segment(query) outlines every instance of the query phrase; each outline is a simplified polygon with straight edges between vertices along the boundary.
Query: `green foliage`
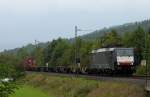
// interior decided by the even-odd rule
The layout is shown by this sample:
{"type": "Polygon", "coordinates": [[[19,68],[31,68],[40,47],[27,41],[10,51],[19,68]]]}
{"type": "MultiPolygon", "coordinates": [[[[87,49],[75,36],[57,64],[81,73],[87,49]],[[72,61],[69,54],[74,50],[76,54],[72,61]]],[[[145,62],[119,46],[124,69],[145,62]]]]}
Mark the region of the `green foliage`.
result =
{"type": "Polygon", "coordinates": [[[89,42],[83,41],[82,47],[80,48],[80,52],[81,56],[80,54],[81,61],[81,65],[86,66],[90,64],[90,55],[91,57],[90,52],[91,52],[93,48],[92,47],[93,44],[89,42]]]}
{"type": "Polygon", "coordinates": [[[47,74],[41,74],[34,73],[27,75],[25,79],[27,80],[26,83],[26,84],[42,90],[46,93],[47,93],[51,96],[56,97],[145,97],[144,94],[144,89],[142,89],[142,87],[128,83],[118,82],[110,82],[112,81],[107,82],[103,81],[91,80],[84,78],[78,77],[74,77],[56,76],[50,76],[47,74]]]}
{"type": "Polygon", "coordinates": [[[150,76],[150,29],[149,29],[147,34],[146,37],[147,35],[146,40],[147,38],[146,43],[146,57],[147,61],[148,73],[150,76]]]}
{"type": "Polygon", "coordinates": [[[29,54],[26,49],[27,48],[23,47],[19,49],[17,53],[17,57],[21,60],[22,60],[28,57],[29,55],[29,54]]]}
{"type": "Polygon", "coordinates": [[[60,63],[58,64],[62,65],[60,64],[67,66],[71,64],[73,64],[74,60],[74,56],[75,56],[74,52],[74,48],[71,44],[65,51],[62,55],[62,57],[60,59],[60,63]]]}
{"type": "Polygon", "coordinates": [[[110,33],[106,33],[103,37],[103,40],[102,45],[105,46],[114,45],[121,44],[121,39],[120,35],[116,32],[117,31],[113,29],[110,33]]]}
{"type": "Polygon", "coordinates": [[[76,44],[75,43],[71,43],[67,42],[67,40],[59,38],[58,40],[55,40],[51,42],[48,46],[48,48],[46,48],[44,52],[45,52],[44,56],[45,60],[45,62],[50,62],[48,63],[52,66],[64,65],[63,66],[73,65],[75,61],[75,46],[77,49],[77,53],[78,51],[77,55],[81,58],[81,65],[87,66],[85,65],[89,64],[90,57],[90,53],[92,49],[93,45],[93,43],[88,41],[84,41],[80,38],[77,39],[76,44]]]}
{"type": "Polygon", "coordinates": [[[36,61],[36,64],[40,66],[42,66],[44,63],[44,49],[38,46],[33,50],[32,54],[31,52],[32,59],[33,57],[36,61]]]}
{"type": "Polygon", "coordinates": [[[146,68],[143,66],[138,66],[136,72],[135,76],[136,75],[145,75],[146,68]]]}
{"type": "Polygon", "coordinates": [[[18,88],[17,87],[17,83],[16,85],[15,81],[17,77],[17,74],[15,68],[11,65],[4,64],[6,65],[2,64],[0,64],[0,97],[7,97],[11,94],[14,93],[14,89],[18,88]],[[13,81],[11,81],[11,80],[7,82],[8,81],[1,81],[6,78],[13,79],[13,81]]]}
{"type": "Polygon", "coordinates": [[[68,56],[70,56],[72,52],[71,53],[72,49],[71,51],[71,45],[69,45],[69,43],[64,39],[59,38],[58,40],[54,40],[47,46],[49,47],[45,49],[44,54],[44,60],[45,62],[49,62],[50,66],[62,65],[66,65],[68,63],[70,62],[67,62],[69,58],[68,56]]]}
{"type": "Polygon", "coordinates": [[[141,58],[141,60],[144,56],[144,52],[145,48],[144,50],[145,46],[145,34],[144,30],[140,27],[138,27],[137,30],[135,30],[132,37],[133,37],[132,44],[133,42],[133,47],[137,48],[139,53],[141,54],[139,55],[141,58]]]}
{"type": "Polygon", "coordinates": [[[7,77],[10,78],[16,76],[14,75],[16,71],[13,65],[0,64],[0,79],[3,79],[7,77]]]}
{"type": "Polygon", "coordinates": [[[22,65],[20,59],[19,60],[16,56],[12,55],[5,54],[1,54],[0,57],[0,70],[1,74],[0,72],[0,78],[3,77],[3,78],[6,77],[10,77],[10,75],[15,78],[18,78],[24,74],[23,72],[24,72],[23,66],[22,65]]]}
{"type": "Polygon", "coordinates": [[[17,84],[14,82],[1,82],[0,85],[0,97],[8,97],[15,92],[15,89],[17,89],[17,84]]]}
{"type": "Polygon", "coordinates": [[[122,43],[123,43],[125,47],[132,47],[133,45],[133,41],[132,43],[133,37],[133,32],[126,32],[122,37],[122,43]]]}
{"type": "Polygon", "coordinates": [[[7,97],[11,94],[15,92],[14,91],[18,86],[17,82],[16,84],[17,79],[19,79],[24,74],[21,67],[20,68],[19,60],[13,56],[11,55],[0,55],[0,97],[7,97]]]}

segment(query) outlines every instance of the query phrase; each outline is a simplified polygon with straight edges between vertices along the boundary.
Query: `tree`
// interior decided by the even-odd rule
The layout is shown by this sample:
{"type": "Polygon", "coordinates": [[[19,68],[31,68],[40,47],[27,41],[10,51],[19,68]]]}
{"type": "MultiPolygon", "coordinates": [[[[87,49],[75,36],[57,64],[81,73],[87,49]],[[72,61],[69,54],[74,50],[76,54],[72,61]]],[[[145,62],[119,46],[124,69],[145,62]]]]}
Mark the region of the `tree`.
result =
{"type": "Polygon", "coordinates": [[[58,38],[60,39],[54,40],[52,41],[45,50],[44,53],[44,61],[49,63],[51,67],[52,66],[61,65],[66,65],[64,64],[68,62],[65,62],[69,60],[61,60],[65,57],[64,54],[68,55],[67,52],[69,49],[68,50],[69,46],[69,43],[64,39],[58,38]]]}
{"type": "Polygon", "coordinates": [[[60,59],[60,63],[58,64],[61,64],[65,66],[73,65],[74,63],[75,58],[74,47],[71,43],[68,47],[67,49],[66,47],[66,49],[62,55],[62,57],[60,59]]]}
{"type": "Polygon", "coordinates": [[[146,35],[146,46],[147,44],[146,51],[147,60],[147,64],[148,66],[147,65],[148,69],[148,73],[150,76],[150,29],[149,29],[146,35]]]}
{"type": "Polygon", "coordinates": [[[134,32],[133,34],[132,41],[129,41],[133,43],[133,45],[132,43],[133,47],[135,47],[138,51],[139,55],[137,55],[141,58],[139,59],[143,59],[145,55],[144,56],[145,46],[145,34],[143,29],[139,26],[134,32]]]}
{"type": "Polygon", "coordinates": [[[97,39],[91,42],[94,42],[90,45],[94,46],[91,48],[96,49],[103,47],[101,46],[105,44],[103,44],[104,42],[104,37],[103,36],[101,37],[95,38],[97,39]]]}
{"type": "Polygon", "coordinates": [[[92,55],[90,55],[93,48],[92,45],[94,44],[88,41],[83,41],[82,45],[80,49],[81,57],[81,65],[84,66],[88,66],[90,63],[90,56],[92,55]]]}
{"type": "Polygon", "coordinates": [[[22,49],[21,47],[17,53],[17,57],[22,61],[28,57],[29,55],[29,54],[25,47],[22,47],[22,49]]]}
{"type": "Polygon", "coordinates": [[[121,43],[121,39],[120,35],[116,32],[117,31],[113,29],[113,30],[110,31],[112,32],[106,33],[105,34],[102,38],[102,46],[104,47],[108,47],[106,46],[110,47],[108,46],[114,46],[122,44],[121,43]]]}
{"type": "Polygon", "coordinates": [[[38,46],[33,50],[33,52],[31,54],[32,58],[34,58],[34,60],[35,60],[37,65],[42,66],[44,63],[44,49],[38,46]]]}
{"type": "Polygon", "coordinates": [[[9,97],[10,94],[11,96],[12,92],[13,94],[15,90],[18,86],[17,82],[16,84],[17,79],[19,79],[24,74],[23,71],[22,72],[19,66],[19,63],[18,59],[14,56],[10,55],[0,55],[0,97],[9,97]]]}
{"type": "Polygon", "coordinates": [[[133,42],[133,32],[128,32],[124,33],[124,35],[122,37],[122,43],[124,47],[133,47],[134,43],[133,42]]]}
{"type": "Polygon", "coordinates": [[[49,43],[47,48],[45,48],[43,54],[44,52],[44,63],[49,63],[50,65],[48,66],[54,66],[52,64],[54,63],[52,62],[53,58],[52,60],[53,52],[57,44],[57,42],[58,41],[54,40],[53,41],[49,43]]]}

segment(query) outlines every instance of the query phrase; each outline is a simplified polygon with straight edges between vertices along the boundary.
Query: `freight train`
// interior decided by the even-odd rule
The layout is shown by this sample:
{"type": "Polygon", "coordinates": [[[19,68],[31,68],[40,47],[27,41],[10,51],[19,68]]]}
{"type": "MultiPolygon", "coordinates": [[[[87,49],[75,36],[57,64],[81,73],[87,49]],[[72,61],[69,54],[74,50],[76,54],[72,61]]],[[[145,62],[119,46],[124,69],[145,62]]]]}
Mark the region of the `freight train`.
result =
{"type": "Polygon", "coordinates": [[[93,50],[90,54],[90,59],[91,63],[86,66],[82,67],[81,66],[80,64],[75,66],[59,66],[51,67],[47,64],[46,66],[38,66],[33,63],[35,63],[33,59],[31,58],[27,59],[24,66],[26,70],[33,71],[42,71],[51,72],[68,73],[76,73],[99,74],[107,73],[109,74],[120,73],[125,72],[123,73],[131,74],[135,71],[137,66],[139,63],[140,62],[138,57],[135,52],[135,49],[133,48],[100,48],[102,49],[93,50]]]}

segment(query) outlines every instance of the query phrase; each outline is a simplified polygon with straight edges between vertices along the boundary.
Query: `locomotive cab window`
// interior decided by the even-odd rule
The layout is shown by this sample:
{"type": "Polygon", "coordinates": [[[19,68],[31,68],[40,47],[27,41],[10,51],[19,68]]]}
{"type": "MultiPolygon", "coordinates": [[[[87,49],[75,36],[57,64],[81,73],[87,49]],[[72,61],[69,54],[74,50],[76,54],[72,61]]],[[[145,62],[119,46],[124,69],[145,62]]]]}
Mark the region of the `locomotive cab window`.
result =
{"type": "Polygon", "coordinates": [[[117,51],[117,56],[133,56],[133,49],[117,49],[117,50],[116,53],[117,51]]]}

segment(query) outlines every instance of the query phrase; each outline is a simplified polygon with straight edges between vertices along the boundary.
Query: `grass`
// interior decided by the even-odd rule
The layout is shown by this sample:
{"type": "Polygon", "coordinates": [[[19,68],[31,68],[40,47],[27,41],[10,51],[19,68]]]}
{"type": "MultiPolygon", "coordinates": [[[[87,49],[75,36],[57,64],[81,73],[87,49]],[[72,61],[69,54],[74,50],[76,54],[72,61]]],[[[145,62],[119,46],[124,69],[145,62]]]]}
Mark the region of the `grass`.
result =
{"type": "MultiPolygon", "coordinates": [[[[49,95],[53,96],[54,97],[145,97],[144,90],[144,88],[135,84],[119,82],[106,82],[102,81],[90,80],[83,78],[68,77],[60,76],[51,76],[47,74],[32,73],[32,74],[26,76],[25,81],[26,79],[26,84],[33,86],[33,87],[41,89],[43,91],[49,95]]],[[[34,95],[33,97],[35,97],[34,95]]],[[[37,97],[39,97],[38,95],[37,97]]]]}
{"type": "Polygon", "coordinates": [[[36,88],[34,88],[30,86],[25,85],[23,86],[17,90],[16,90],[15,94],[14,94],[9,97],[51,97],[47,95],[43,92],[36,88]]]}

